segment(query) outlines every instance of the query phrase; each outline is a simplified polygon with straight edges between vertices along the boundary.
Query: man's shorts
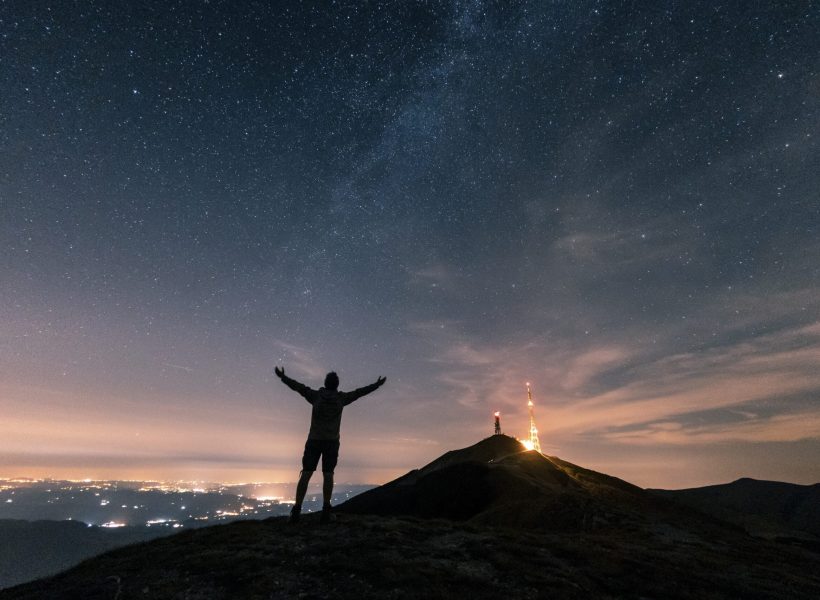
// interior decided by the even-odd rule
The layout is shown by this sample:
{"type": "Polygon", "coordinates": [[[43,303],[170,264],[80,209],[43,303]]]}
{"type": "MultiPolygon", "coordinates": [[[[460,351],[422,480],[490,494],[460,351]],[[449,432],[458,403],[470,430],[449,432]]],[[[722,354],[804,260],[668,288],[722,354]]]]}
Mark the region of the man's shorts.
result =
{"type": "Polygon", "coordinates": [[[320,455],[322,459],[322,471],[332,473],[335,469],[338,460],[339,440],[308,439],[306,442],[302,462],[302,469],[305,471],[316,471],[320,455]]]}

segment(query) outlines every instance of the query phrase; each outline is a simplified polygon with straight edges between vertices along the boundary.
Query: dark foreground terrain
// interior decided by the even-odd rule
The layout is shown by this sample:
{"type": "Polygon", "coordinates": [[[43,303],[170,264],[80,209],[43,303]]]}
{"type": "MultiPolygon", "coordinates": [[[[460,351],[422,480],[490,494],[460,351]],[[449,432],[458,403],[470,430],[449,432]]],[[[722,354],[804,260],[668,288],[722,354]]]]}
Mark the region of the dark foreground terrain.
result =
{"type": "Polygon", "coordinates": [[[210,527],[111,551],[54,577],[0,591],[0,600],[73,598],[126,600],[130,598],[197,599],[358,598],[535,598],[820,599],[820,554],[807,540],[767,539],[753,536],[741,526],[619,480],[537,452],[525,451],[518,441],[498,434],[465,449],[455,450],[387,484],[357,496],[338,507],[335,522],[322,526],[314,513],[295,526],[282,517],[210,527]]]}
{"type": "Polygon", "coordinates": [[[411,517],[376,517],[340,515],[337,521],[323,527],[311,516],[292,526],[284,518],[242,522],[196,530],[109,552],[55,577],[0,591],[1,600],[68,598],[100,599],[161,598],[171,599],[378,598],[802,598],[820,598],[819,556],[798,549],[764,542],[735,546],[695,539],[667,539],[615,533],[579,534],[536,533],[440,520],[427,520],[411,517]]]}

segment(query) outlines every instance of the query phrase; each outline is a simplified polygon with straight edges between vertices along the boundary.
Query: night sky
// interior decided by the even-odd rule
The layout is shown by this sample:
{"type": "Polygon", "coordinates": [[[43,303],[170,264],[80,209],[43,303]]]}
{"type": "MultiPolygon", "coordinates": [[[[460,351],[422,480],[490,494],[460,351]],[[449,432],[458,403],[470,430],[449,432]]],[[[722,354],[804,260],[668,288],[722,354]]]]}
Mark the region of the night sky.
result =
{"type": "Polygon", "coordinates": [[[744,476],[814,484],[820,477],[820,2],[611,1],[385,2],[0,1],[0,476],[28,476],[295,481],[311,408],[273,376],[274,364],[314,388],[334,368],[345,391],[387,376],[387,385],[345,410],[338,481],[379,483],[492,433],[492,411],[501,410],[503,431],[523,437],[528,429],[525,381],[531,381],[543,451],[648,487],[681,487],[729,481],[744,476]]]}

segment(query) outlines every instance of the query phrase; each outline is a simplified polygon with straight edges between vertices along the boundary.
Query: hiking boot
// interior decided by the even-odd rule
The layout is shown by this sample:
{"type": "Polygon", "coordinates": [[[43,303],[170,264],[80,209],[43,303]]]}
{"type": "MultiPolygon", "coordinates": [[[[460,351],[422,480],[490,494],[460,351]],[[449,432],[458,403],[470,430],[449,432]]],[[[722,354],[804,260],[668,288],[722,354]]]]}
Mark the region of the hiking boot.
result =
{"type": "Polygon", "coordinates": [[[291,511],[290,513],[289,522],[294,524],[299,522],[300,515],[301,511],[301,508],[298,508],[294,506],[291,511]]]}
{"type": "Polygon", "coordinates": [[[329,505],[327,505],[322,508],[320,519],[320,524],[325,524],[329,523],[333,520],[332,517],[332,507],[329,505]]]}

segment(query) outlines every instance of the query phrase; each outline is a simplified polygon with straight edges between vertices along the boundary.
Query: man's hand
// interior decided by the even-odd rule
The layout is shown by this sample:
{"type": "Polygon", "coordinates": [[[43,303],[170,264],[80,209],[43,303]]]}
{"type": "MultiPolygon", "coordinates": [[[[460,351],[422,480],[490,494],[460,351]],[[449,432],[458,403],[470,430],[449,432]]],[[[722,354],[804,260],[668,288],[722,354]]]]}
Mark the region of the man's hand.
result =
{"type": "Polygon", "coordinates": [[[277,377],[281,379],[284,375],[284,368],[282,367],[276,367],[275,366],[274,371],[277,377]]]}
{"type": "Polygon", "coordinates": [[[379,376],[376,383],[380,386],[384,384],[386,380],[386,378],[382,376],[379,376]]]}

